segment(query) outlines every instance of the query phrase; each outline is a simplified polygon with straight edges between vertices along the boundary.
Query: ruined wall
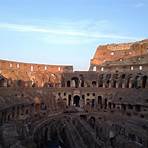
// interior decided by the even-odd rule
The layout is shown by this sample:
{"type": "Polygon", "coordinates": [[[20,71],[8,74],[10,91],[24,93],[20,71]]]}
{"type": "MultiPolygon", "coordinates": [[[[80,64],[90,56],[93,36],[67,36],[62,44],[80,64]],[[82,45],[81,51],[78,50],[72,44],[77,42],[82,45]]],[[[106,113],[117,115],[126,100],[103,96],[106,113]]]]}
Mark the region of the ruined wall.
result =
{"type": "MultiPolygon", "coordinates": [[[[36,84],[37,86],[41,87],[45,85],[45,83],[51,82],[49,83],[55,83],[59,84],[60,82],[60,77],[61,73],[66,72],[71,72],[73,71],[73,67],[72,66],[54,65],[36,64],[29,63],[25,63],[10,61],[0,60],[0,74],[7,79],[9,79],[9,84],[7,85],[12,85],[10,84],[12,80],[15,81],[23,81],[32,83],[30,85],[36,84]]],[[[28,85],[30,84],[25,84],[28,85]]],[[[49,84],[52,85],[54,84],[49,84]]]]}
{"type": "Polygon", "coordinates": [[[14,70],[28,72],[38,72],[45,71],[55,73],[70,72],[72,72],[73,71],[73,67],[71,66],[55,65],[41,64],[25,63],[12,61],[0,60],[0,68],[1,72],[4,70],[14,70]]]}
{"type": "Polygon", "coordinates": [[[93,58],[92,60],[91,58],[91,63],[90,70],[92,70],[93,66],[98,65],[100,65],[108,61],[115,61],[119,60],[120,61],[124,61],[126,59],[131,59],[129,58],[140,56],[140,57],[144,55],[148,54],[148,40],[145,40],[141,41],[132,43],[118,44],[103,45],[98,47],[96,50],[96,52],[93,58]]]}

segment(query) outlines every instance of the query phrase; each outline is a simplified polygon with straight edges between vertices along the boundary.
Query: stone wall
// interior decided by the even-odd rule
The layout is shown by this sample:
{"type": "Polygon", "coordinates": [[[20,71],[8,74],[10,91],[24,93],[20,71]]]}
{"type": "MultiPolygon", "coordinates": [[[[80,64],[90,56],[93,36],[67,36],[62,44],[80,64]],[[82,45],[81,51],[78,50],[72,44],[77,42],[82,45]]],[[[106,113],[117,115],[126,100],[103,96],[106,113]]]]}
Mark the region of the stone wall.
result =
{"type": "Polygon", "coordinates": [[[36,86],[41,87],[49,85],[52,86],[61,84],[60,83],[60,75],[64,72],[72,72],[73,70],[73,66],[53,65],[37,64],[25,63],[10,61],[0,60],[0,74],[7,79],[8,79],[7,84],[4,85],[7,86],[17,86],[18,84],[18,83],[23,86],[36,86]],[[12,81],[16,81],[16,83],[12,83],[12,81]]]}
{"type": "MultiPolygon", "coordinates": [[[[148,54],[148,40],[144,40],[142,41],[131,43],[119,44],[115,44],[105,45],[99,46],[96,50],[96,52],[93,58],[90,63],[92,67],[93,66],[96,65],[100,65],[108,61],[118,61],[116,60],[125,61],[123,60],[138,56],[142,56],[146,54],[148,54]]],[[[91,70],[91,67],[90,68],[91,70]]]]}
{"type": "Polygon", "coordinates": [[[4,70],[15,70],[27,72],[36,72],[45,71],[55,73],[70,72],[74,71],[73,70],[73,67],[72,66],[56,65],[41,64],[25,63],[12,61],[0,60],[0,68],[1,72],[4,70]]]}

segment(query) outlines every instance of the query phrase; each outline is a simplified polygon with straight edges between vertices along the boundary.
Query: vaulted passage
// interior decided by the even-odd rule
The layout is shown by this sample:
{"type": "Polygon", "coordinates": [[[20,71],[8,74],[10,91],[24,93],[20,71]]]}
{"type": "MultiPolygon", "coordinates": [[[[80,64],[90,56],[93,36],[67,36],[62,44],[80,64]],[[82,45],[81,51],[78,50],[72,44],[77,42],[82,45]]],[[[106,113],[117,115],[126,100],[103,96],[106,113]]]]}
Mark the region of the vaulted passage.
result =
{"type": "Polygon", "coordinates": [[[76,96],[74,96],[73,100],[73,104],[77,107],[81,106],[79,105],[80,99],[80,98],[77,94],[76,96]]]}

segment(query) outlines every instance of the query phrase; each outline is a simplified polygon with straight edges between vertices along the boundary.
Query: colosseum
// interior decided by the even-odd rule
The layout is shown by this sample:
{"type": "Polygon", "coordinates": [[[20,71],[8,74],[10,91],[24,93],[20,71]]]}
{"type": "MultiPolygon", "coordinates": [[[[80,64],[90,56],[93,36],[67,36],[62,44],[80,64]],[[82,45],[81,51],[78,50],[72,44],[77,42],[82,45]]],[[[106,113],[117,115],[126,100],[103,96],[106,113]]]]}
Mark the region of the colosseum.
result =
{"type": "Polygon", "coordinates": [[[24,63],[12,61],[0,60],[0,148],[148,148],[148,39],[130,43],[110,44],[98,46],[94,56],[90,61],[90,66],[88,71],[73,71],[73,66],[69,65],[65,66],[61,65],[52,65],[40,64],[24,63]]]}

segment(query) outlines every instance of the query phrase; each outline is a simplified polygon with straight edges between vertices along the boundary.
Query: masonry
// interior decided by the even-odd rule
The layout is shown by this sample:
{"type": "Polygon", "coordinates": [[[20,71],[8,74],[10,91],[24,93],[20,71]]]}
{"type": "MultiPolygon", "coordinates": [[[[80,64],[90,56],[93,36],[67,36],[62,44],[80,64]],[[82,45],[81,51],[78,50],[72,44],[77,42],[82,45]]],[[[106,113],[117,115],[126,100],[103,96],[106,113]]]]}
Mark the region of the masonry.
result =
{"type": "Polygon", "coordinates": [[[148,148],[148,63],[148,40],[144,40],[132,43],[128,43],[104,45],[98,47],[94,56],[90,63],[89,71],[73,71],[73,66],[52,65],[40,64],[32,64],[1,60],[0,63],[0,131],[1,147],[14,147],[19,145],[19,147],[35,147],[39,148],[44,147],[48,147],[52,144],[58,145],[64,148],[109,148],[113,147],[118,148],[130,147],[137,148],[148,148]]]}

